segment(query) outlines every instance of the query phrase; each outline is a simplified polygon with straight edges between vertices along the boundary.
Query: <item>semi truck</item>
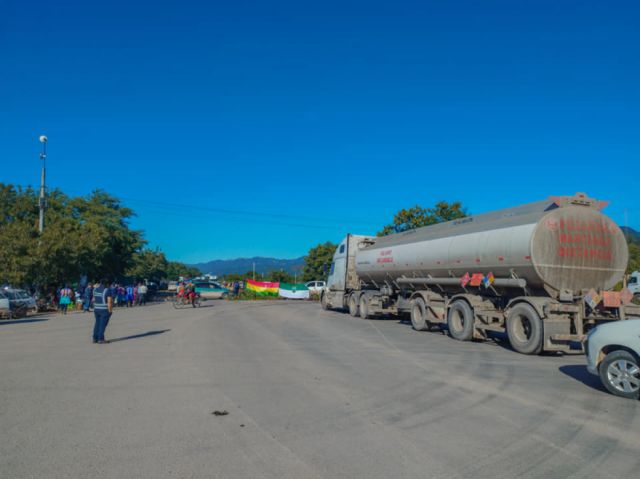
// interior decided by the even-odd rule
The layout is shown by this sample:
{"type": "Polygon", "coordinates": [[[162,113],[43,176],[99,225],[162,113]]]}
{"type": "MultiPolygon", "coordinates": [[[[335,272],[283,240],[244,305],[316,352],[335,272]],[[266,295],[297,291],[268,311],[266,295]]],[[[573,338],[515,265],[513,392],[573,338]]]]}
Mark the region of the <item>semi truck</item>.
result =
{"type": "Polygon", "coordinates": [[[323,309],[341,309],[365,319],[378,315],[396,315],[410,318],[413,328],[418,331],[445,328],[454,339],[465,341],[488,338],[493,332],[506,334],[514,350],[524,354],[538,354],[544,351],[561,351],[578,348],[589,329],[602,322],[640,316],[640,307],[632,302],[633,295],[627,288],[613,292],[613,287],[623,279],[628,260],[628,248],[623,231],[601,211],[608,204],[577,192],[574,196],[560,196],[508,209],[476,215],[380,237],[348,234],[339,244],[334,254],[327,283],[319,299],[323,309]]]}

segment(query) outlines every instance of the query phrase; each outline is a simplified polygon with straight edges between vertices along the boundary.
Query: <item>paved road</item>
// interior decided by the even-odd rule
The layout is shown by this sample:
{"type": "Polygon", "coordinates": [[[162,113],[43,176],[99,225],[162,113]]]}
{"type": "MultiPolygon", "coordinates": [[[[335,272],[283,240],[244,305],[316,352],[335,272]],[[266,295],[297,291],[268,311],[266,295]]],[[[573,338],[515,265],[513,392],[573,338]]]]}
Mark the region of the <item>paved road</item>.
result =
{"type": "Polygon", "coordinates": [[[174,311],[167,303],[131,310],[117,310],[106,335],[115,341],[106,345],[90,345],[91,317],[82,314],[0,323],[0,476],[8,478],[364,478],[499,478],[638,477],[640,469],[640,402],[611,397],[585,372],[582,356],[524,357],[497,343],[460,343],[438,333],[416,333],[408,325],[389,319],[366,321],[336,312],[323,312],[316,304],[288,302],[238,303],[218,301],[196,310],[174,311]],[[215,410],[230,413],[221,417],[212,414],[215,410]]]}

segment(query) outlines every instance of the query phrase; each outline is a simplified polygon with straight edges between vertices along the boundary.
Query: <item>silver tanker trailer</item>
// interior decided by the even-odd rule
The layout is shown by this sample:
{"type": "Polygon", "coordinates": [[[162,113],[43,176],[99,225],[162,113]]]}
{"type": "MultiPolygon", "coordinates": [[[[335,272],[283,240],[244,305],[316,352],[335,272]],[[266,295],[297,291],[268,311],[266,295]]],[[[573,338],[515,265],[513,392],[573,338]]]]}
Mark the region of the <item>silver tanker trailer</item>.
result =
{"type": "Polygon", "coordinates": [[[380,237],[349,235],[340,243],[335,252],[327,285],[321,296],[322,308],[346,308],[351,315],[366,318],[381,314],[409,315],[415,330],[426,330],[446,324],[451,336],[458,340],[485,339],[489,331],[506,332],[515,351],[527,354],[570,349],[572,343],[582,341],[588,329],[600,322],[640,316],[640,307],[631,303],[633,296],[626,288],[617,293],[610,289],[623,279],[628,260],[628,248],[624,235],[617,225],[600,211],[607,204],[578,193],[573,196],[552,198],[543,201],[380,237]]]}

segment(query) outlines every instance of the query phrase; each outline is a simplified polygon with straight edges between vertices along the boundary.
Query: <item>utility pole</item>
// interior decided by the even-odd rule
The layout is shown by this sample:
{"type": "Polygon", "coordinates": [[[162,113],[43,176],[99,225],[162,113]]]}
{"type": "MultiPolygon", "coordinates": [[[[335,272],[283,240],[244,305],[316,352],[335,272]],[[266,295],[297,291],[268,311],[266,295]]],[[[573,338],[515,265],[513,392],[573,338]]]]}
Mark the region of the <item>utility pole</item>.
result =
{"type": "Polygon", "coordinates": [[[44,229],[45,199],[45,190],[46,168],[46,146],[48,139],[46,136],[42,135],[39,139],[43,146],[43,150],[40,154],[40,159],[42,160],[41,179],[41,184],[39,202],[39,233],[42,234],[44,229]]]}

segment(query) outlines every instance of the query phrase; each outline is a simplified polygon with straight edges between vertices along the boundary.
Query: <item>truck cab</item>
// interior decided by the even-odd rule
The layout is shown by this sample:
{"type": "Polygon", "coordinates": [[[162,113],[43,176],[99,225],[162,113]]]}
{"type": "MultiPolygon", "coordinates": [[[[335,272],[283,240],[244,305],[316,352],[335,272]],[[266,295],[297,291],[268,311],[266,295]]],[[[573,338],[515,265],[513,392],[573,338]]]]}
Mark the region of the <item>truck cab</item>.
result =
{"type": "Polygon", "coordinates": [[[338,245],[333,257],[326,286],[321,296],[321,304],[324,309],[335,308],[346,308],[345,300],[350,292],[356,290],[360,290],[360,281],[355,270],[355,260],[356,252],[362,247],[372,245],[377,238],[368,236],[348,234],[338,245]]]}

